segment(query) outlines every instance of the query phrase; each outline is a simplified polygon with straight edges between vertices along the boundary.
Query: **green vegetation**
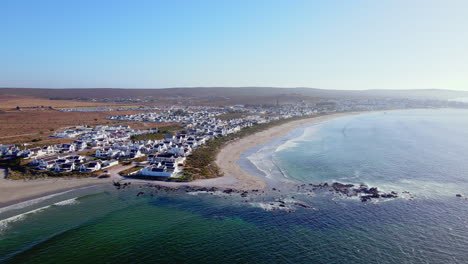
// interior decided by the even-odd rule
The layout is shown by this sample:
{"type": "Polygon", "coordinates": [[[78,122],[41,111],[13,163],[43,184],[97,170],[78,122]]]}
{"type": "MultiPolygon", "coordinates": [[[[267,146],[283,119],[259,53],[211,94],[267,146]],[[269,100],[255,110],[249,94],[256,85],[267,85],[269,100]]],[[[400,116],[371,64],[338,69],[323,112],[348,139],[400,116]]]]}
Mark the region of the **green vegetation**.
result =
{"type": "Polygon", "coordinates": [[[38,170],[33,168],[26,164],[25,160],[21,158],[15,158],[13,159],[6,159],[0,160],[0,167],[7,168],[8,172],[8,179],[17,180],[24,180],[44,178],[51,177],[72,177],[76,178],[95,177],[99,175],[100,171],[92,172],[80,172],[76,171],[68,172],[58,172],[46,170],[38,170]]]}
{"type": "Polygon", "coordinates": [[[51,177],[59,177],[64,178],[69,177],[74,178],[78,178],[97,177],[99,172],[78,172],[80,171],[63,172],[47,171],[49,170],[42,171],[36,170],[25,166],[20,170],[14,170],[10,168],[8,170],[8,179],[17,180],[24,180],[44,178],[51,177]]]}
{"type": "Polygon", "coordinates": [[[179,109],[175,111],[171,114],[174,116],[186,116],[190,115],[189,113],[183,110],[179,109]]]}
{"type": "Polygon", "coordinates": [[[82,152],[77,155],[88,157],[86,156],[93,157],[95,156],[95,151],[93,150],[89,150],[91,151],[82,152]]]}
{"type": "Polygon", "coordinates": [[[133,135],[129,138],[133,141],[148,140],[160,140],[165,138],[166,134],[161,133],[157,132],[155,133],[150,133],[138,135],[133,135]]]}
{"type": "Polygon", "coordinates": [[[9,168],[17,168],[21,166],[23,162],[23,159],[19,157],[15,157],[17,158],[9,159],[0,159],[0,167],[9,168]]]}
{"type": "Polygon", "coordinates": [[[215,164],[216,157],[222,146],[223,146],[233,140],[247,136],[270,128],[274,126],[280,125],[288,122],[313,117],[311,116],[305,116],[301,117],[297,117],[273,121],[268,123],[260,124],[244,128],[238,132],[222,137],[217,138],[209,141],[204,145],[194,150],[191,155],[187,158],[184,171],[184,175],[183,177],[190,180],[214,178],[222,176],[223,174],[219,167],[215,164]]]}
{"type": "Polygon", "coordinates": [[[163,127],[159,128],[159,131],[154,133],[150,133],[138,135],[133,135],[129,138],[133,141],[148,140],[159,140],[163,139],[167,136],[165,135],[173,134],[177,131],[181,129],[181,126],[166,126],[168,127],[163,127]]]}
{"type": "Polygon", "coordinates": [[[143,168],[139,167],[135,166],[136,167],[132,167],[130,168],[119,172],[119,175],[124,176],[129,176],[130,173],[138,171],[142,169],[143,168]]]}
{"type": "Polygon", "coordinates": [[[161,127],[157,129],[159,130],[158,133],[168,134],[170,133],[172,134],[176,132],[182,128],[182,126],[180,125],[173,125],[175,126],[171,126],[161,127]]]}
{"type": "Polygon", "coordinates": [[[38,142],[43,140],[40,138],[36,138],[31,140],[33,142],[38,142]]]}
{"type": "Polygon", "coordinates": [[[126,166],[131,164],[133,162],[129,160],[122,160],[121,159],[120,164],[126,166]]]}
{"type": "Polygon", "coordinates": [[[182,175],[180,177],[174,178],[168,178],[167,181],[176,182],[188,182],[193,180],[193,175],[188,173],[182,172],[182,175]]]}
{"type": "Polygon", "coordinates": [[[217,119],[224,120],[237,119],[242,118],[247,116],[249,114],[247,114],[243,112],[238,112],[232,111],[234,112],[229,112],[222,114],[218,116],[216,116],[217,119]]]}
{"type": "Polygon", "coordinates": [[[8,167],[8,179],[17,180],[24,180],[44,178],[51,177],[59,177],[63,178],[70,177],[76,178],[97,177],[99,174],[99,172],[81,172],[77,171],[65,172],[58,172],[46,170],[37,170],[30,167],[26,165],[22,165],[20,166],[12,167],[8,167]]]}
{"type": "Polygon", "coordinates": [[[142,157],[134,158],[133,161],[136,162],[142,162],[147,160],[147,157],[145,156],[140,156],[142,157]]]}

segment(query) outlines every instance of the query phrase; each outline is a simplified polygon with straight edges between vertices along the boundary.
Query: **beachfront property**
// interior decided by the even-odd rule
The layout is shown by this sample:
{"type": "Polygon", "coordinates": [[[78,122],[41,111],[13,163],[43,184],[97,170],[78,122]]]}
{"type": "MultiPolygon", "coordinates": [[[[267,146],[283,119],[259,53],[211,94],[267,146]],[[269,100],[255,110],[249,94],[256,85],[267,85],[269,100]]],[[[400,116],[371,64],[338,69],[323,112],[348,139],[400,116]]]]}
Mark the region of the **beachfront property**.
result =
{"type": "MultiPolygon", "coordinates": [[[[135,130],[127,126],[119,125],[111,126],[101,125],[93,127],[85,126],[78,126],[54,133],[51,137],[66,138],[74,138],[74,142],[47,146],[22,149],[16,146],[1,146],[0,152],[3,157],[20,157],[31,160],[29,165],[40,170],[51,170],[57,172],[68,172],[72,171],[87,172],[98,171],[106,167],[118,164],[118,160],[126,160],[147,156],[148,165],[139,172],[142,176],[177,177],[182,170],[186,158],[196,149],[215,138],[238,132],[243,128],[279,119],[280,117],[262,114],[272,112],[257,108],[248,108],[237,106],[241,109],[234,108],[206,107],[194,107],[188,110],[175,109],[159,112],[140,113],[135,115],[113,116],[108,119],[119,120],[149,122],[161,122],[182,123],[185,131],[173,134],[168,134],[163,140],[148,140],[132,141],[130,136],[158,132],[158,129],[140,130],[135,130]],[[216,117],[233,110],[248,114],[244,117],[225,120],[216,117]],[[93,157],[79,155],[82,152],[89,152],[94,151],[93,157]]],[[[293,111],[287,115],[302,115],[305,113],[293,111]]]]}
{"type": "Polygon", "coordinates": [[[59,172],[65,172],[73,170],[85,172],[97,171],[112,165],[107,164],[111,159],[114,166],[120,160],[128,160],[146,156],[148,164],[138,173],[144,176],[179,177],[186,159],[195,150],[213,139],[235,133],[247,127],[271,122],[276,120],[302,116],[308,116],[323,113],[332,113],[338,111],[373,110],[388,109],[394,107],[407,108],[410,101],[389,99],[366,99],[352,100],[322,99],[314,103],[308,104],[304,103],[263,106],[252,106],[238,105],[227,107],[193,106],[179,108],[171,106],[157,109],[157,113],[148,111],[131,115],[111,116],[107,118],[113,120],[139,122],[178,123],[182,125],[182,131],[173,134],[169,133],[165,138],[158,140],[146,140],[132,141],[131,136],[158,132],[157,128],[145,130],[137,130],[125,125],[116,125],[112,126],[100,125],[94,127],[86,126],[73,127],[54,133],[51,137],[66,138],[74,138],[74,142],[40,147],[28,148],[12,145],[0,145],[0,157],[5,158],[19,157],[31,160],[30,165],[40,170],[53,170],[59,172]],[[73,160],[67,157],[74,156],[80,156],[79,152],[94,152],[93,157],[73,160]],[[240,117],[224,119],[220,116],[229,113],[238,113],[240,117]]]}
{"type": "Polygon", "coordinates": [[[162,177],[166,178],[173,177],[178,177],[178,173],[182,171],[181,170],[178,166],[173,163],[167,162],[158,162],[160,163],[150,165],[145,167],[141,170],[140,169],[139,175],[149,177],[162,177]]]}
{"type": "Polygon", "coordinates": [[[101,168],[102,161],[98,160],[94,160],[96,161],[91,161],[87,163],[80,165],[81,166],[77,169],[81,172],[92,172],[100,170],[101,168]]]}

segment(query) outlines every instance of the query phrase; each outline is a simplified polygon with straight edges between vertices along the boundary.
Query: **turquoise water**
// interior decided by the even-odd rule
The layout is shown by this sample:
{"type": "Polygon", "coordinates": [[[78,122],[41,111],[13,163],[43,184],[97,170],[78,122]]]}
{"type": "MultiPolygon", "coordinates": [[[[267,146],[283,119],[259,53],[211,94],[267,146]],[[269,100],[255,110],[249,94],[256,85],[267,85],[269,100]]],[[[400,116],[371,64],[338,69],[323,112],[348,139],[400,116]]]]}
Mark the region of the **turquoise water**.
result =
{"type": "Polygon", "coordinates": [[[237,194],[177,191],[161,191],[149,186],[132,186],[123,190],[116,190],[113,186],[101,185],[69,192],[0,209],[0,255],[0,262],[11,263],[347,263],[468,263],[468,200],[455,197],[455,193],[468,194],[468,147],[465,139],[468,134],[468,110],[415,110],[383,113],[374,113],[342,118],[294,131],[287,137],[249,151],[240,163],[265,178],[280,190],[243,197],[237,194]],[[328,182],[333,181],[347,182],[355,184],[364,183],[387,190],[410,191],[412,196],[383,201],[364,203],[354,198],[345,198],[329,193],[301,193],[293,190],[296,184],[328,182]],[[273,206],[282,199],[289,206],[282,208],[273,206]],[[298,202],[306,204],[311,208],[293,206],[298,202]],[[145,194],[137,197],[142,190],[145,194]]]}

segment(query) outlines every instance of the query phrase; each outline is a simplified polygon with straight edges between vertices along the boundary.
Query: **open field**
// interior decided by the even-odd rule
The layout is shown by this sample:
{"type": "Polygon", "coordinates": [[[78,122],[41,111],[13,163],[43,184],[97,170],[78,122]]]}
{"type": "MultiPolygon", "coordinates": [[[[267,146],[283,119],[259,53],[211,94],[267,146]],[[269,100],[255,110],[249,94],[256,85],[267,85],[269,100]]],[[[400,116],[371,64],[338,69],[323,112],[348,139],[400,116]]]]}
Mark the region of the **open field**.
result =
{"type": "Polygon", "coordinates": [[[23,96],[0,95],[0,110],[4,111],[13,109],[17,107],[24,108],[37,108],[37,110],[44,109],[46,109],[50,107],[55,108],[69,108],[90,107],[94,107],[115,106],[116,104],[114,103],[106,105],[102,103],[98,103],[82,101],[64,100],[51,100],[43,98],[39,98],[23,96]]]}
{"type": "Polygon", "coordinates": [[[40,145],[61,143],[69,141],[69,139],[65,139],[49,138],[50,135],[59,130],[67,127],[81,125],[97,125],[101,124],[114,125],[116,124],[127,125],[137,129],[146,129],[174,125],[170,123],[159,123],[137,122],[110,120],[105,118],[112,115],[121,115],[138,113],[135,111],[120,111],[98,112],[62,112],[54,110],[30,111],[18,111],[6,111],[0,112],[0,144],[8,144],[31,143],[34,139],[36,144],[40,145]]]}
{"type": "MultiPolygon", "coordinates": [[[[172,98],[176,101],[182,98],[186,99],[191,98],[194,102],[203,103],[221,103],[225,102],[234,103],[263,103],[268,101],[275,102],[277,98],[287,101],[294,101],[308,99],[305,97],[318,98],[353,98],[380,97],[423,99],[450,99],[468,96],[468,92],[464,91],[460,91],[437,89],[405,90],[330,90],[311,88],[285,88],[263,87],[193,87],[189,88],[147,89],[120,89],[106,88],[84,89],[75,88],[73,89],[46,89],[24,88],[0,88],[0,95],[23,96],[29,96],[39,98],[58,98],[63,99],[92,98],[96,99],[105,98],[111,99],[116,98],[152,98],[158,100],[172,98]]],[[[168,100],[163,100],[159,102],[168,102],[168,100]]]]}

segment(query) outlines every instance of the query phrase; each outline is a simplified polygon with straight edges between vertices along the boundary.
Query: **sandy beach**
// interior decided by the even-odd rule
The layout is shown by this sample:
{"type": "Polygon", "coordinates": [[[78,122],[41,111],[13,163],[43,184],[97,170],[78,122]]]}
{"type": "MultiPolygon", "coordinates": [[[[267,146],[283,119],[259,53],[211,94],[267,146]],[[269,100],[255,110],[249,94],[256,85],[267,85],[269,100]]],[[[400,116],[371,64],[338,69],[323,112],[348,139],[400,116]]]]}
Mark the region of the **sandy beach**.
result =
{"type": "Polygon", "coordinates": [[[246,137],[230,143],[224,147],[222,149],[218,155],[216,161],[217,164],[224,173],[224,176],[218,179],[226,181],[226,184],[231,185],[231,187],[244,190],[261,189],[267,185],[263,179],[253,175],[242,169],[236,162],[241,158],[242,153],[256,146],[270,142],[277,138],[283,137],[290,133],[293,130],[301,126],[310,125],[329,120],[331,119],[359,113],[338,113],[328,115],[320,116],[299,120],[289,122],[282,125],[276,126],[264,131],[256,133],[246,137]]]}
{"type": "Polygon", "coordinates": [[[47,195],[52,193],[56,193],[84,186],[97,184],[108,183],[109,185],[109,179],[86,178],[82,179],[75,178],[69,179],[62,178],[52,179],[47,179],[29,180],[25,181],[21,180],[8,180],[4,178],[5,173],[5,169],[0,169],[0,207],[6,206],[10,204],[36,198],[42,196],[47,195]]]}
{"type": "Polygon", "coordinates": [[[46,195],[89,185],[100,184],[104,183],[109,184],[114,180],[118,180],[129,181],[135,183],[148,183],[171,187],[189,186],[198,187],[206,187],[229,188],[243,190],[263,189],[266,185],[264,180],[247,172],[240,167],[237,163],[243,152],[258,145],[264,144],[277,138],[285,136],[296,128],[356,113],[338,113],[289,122],[232,142],[223,147],[217,156],[216,163],[224,173],[223,177],[211,179],[197,180],[187,183],[165,182],[144,180],[126,179],[118,176],[118,172],[127,167],[117,166],[110,170],[111,178],[104,179],[88,178],[79,179],[75,178],[68,179],[64,178],[31,180],[26,181],[5,179],[5,170],[0,168],[0,207],[10,204],[46,195]]]}
{"type": "Polygon", "coordinates": [[[10,204],[40,197],[46,195],[65,191],[81,187],[99,184],[111,184],[112,180],[120,179],[118,172],[132,166],[121,166],[119,165],[109,169],[109,173],[113,176],[110,178],[105,178],[101,179],[97,178],[49,178],[30,180],[11,180],[5,179],[6,171],[4,168],[0,168],[0,208],[10,204]]]}

